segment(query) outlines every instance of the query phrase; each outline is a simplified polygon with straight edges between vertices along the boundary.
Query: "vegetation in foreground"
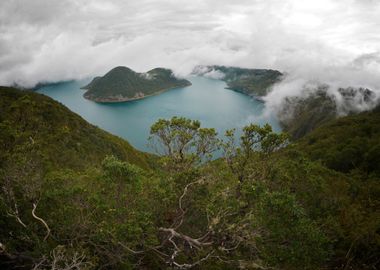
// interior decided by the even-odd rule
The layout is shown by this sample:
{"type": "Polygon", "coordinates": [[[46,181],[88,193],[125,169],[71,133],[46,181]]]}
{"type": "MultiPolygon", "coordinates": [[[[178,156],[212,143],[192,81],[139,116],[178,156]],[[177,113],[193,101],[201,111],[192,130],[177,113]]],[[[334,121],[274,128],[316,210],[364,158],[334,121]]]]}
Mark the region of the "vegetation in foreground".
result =
{"type": "Polygon", "coordinates": [[[2,269],[265,269],[374,269],[378,267],[380,217],[379,212],[380,110],[343,118],[323,126],[297,142],[290,143],[286,134],[275,134],[269,125],[261,127],[254,125],[244,127],[241,138],[235,141],[234,130],[227,131],[225,141],[218,140],[214,129],[201,127],[199,122],[184,118],[160,119],[152,126],[150,141],[160,155],[152,156],[134,150],[128,143],[89,124],[57,102],[41,95],[9,88],[0,88],[0,186],[0,265],[2,269]],[[211,161],[211,154],[217,150],[224,152],[223,158],[211,161]]]}

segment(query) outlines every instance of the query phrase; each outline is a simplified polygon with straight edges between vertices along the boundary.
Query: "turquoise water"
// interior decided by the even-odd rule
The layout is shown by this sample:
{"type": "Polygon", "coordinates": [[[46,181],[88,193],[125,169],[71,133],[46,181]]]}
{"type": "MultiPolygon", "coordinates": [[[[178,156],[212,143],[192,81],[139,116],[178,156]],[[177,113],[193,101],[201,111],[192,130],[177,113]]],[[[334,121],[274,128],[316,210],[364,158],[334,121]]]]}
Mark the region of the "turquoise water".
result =
{"type": "Polygon", "coordinates": [[[264,104],[242,94],[226,89],[223,81],[199,77],[191,77],[192,86],[170,90],[158,95],[139,100],[124,103],[102,104],[87,100],[82,96],[84,92],[80,87],[87,84],[89,80],[67,82],[43,87],[37,91],[49,96],[65,105],[71,110],[77,113],[89,122],[127,140],[136,148],[145,151],[152,151],[147,143],[150,127],[158,118],[170,118],[174,116],[182,116],[194,119],[200,120],[203,127],[213,127],[222,135],[226,129],[239,128],[250,123],[264,124],[269,122],[276,131],[281,130],[275,117],[263,115],[264,104]]]}

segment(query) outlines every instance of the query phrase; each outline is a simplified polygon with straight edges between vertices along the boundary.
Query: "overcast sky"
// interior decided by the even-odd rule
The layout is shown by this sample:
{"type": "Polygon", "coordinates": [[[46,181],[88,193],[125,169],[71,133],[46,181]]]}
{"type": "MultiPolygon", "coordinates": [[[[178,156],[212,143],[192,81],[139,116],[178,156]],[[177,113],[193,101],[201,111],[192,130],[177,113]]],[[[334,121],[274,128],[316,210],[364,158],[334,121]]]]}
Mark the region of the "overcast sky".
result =
{"type": "Polygon", "coordinates": [[[114,66],[124,65],[142,72],[158,66],[171,68],[178,74],[186,76],[196,64],[220,64],[256,68],[272,68],[288,73],[289,80],[302,84],[306,81],[319,81],[344,86],[348,85],[369,87],[380,91],[380,0],[179,0],[0,0],[0,84],[17,83],[29,87],[41,81],[57,81],[102,75],[114,66]]]}

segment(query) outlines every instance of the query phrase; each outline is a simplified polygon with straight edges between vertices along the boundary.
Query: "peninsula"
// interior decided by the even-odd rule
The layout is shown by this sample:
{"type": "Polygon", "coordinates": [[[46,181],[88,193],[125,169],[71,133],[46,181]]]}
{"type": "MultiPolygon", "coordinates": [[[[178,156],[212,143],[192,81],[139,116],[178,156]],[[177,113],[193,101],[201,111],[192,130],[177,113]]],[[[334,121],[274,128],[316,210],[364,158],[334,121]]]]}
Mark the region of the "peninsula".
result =
{"type": "Polygon", "coordinates": [[[268,69],[251,69],[236,67],[220,66],[216,65],[208,66],[203,66],[201,65],[194,68],[193,74],[222,80],[226,82],[227,88],[238,92],[252,96],[259,100],[268,93],[272,86],[276,83],[280,82],[284,74],[276,70],[268,69]]]}

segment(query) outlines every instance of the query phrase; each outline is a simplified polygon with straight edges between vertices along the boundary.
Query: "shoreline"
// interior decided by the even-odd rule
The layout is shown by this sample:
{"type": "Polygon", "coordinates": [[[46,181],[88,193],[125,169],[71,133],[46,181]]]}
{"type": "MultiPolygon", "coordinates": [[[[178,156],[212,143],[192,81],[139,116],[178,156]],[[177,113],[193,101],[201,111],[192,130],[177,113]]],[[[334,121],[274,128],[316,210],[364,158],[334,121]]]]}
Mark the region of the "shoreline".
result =
{"type": "Polygon", "coordinates": [[[252,94],[249,94],[241,90],[236,89],[232,88],[231,88],[227,86],[226,88],[225,86],[225,89],[230,90],[235,92],[240,93],[244,95],[248,96],[254,99],[259,102],[264,103],[265,103],[264,98],[263,100],[263,96],[256,95],[252,94]]]}
{"type": "MultiPolygon", "coordinates": [[[[86,96],[86,94],[87,92],[83,94],[83,97],[88,100],[99,103],[119,103],[133,101],[144,99],[153,96],[158,95],[162,93],[170,90],[174,90],[174,89],[187,87],[193,85],[190,83],[183,86],[177,86],[160,90],[152,94],[139,97],[127,98],[129,97],[115,98],[93,98],[86,96]]],[[[87,91],[89,90],[87,89],[81,88],[83,89],[87,91]]]]}

